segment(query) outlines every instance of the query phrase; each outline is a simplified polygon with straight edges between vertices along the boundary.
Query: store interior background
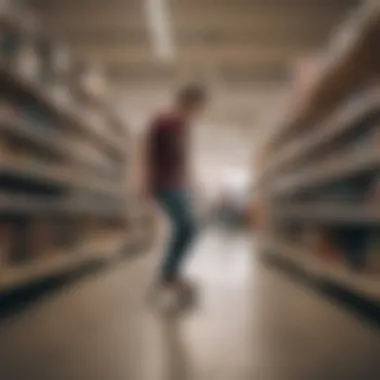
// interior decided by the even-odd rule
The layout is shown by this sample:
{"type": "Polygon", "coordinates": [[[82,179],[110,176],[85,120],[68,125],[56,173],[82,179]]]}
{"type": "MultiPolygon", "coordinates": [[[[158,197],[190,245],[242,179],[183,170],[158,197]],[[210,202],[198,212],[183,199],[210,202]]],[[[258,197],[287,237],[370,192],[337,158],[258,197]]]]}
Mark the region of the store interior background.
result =
{"type": "MultiPolygon", "coordinates": [[[[375,184],[363,214],[344,198],[346,189],[326,189],[327,202],[313,192],[305,210],[285,206],[297,205],[298,169],[310,168],[311,184],[317,168],[326,167],[326,177],[332,176],[317,139],[308,145],[320,150],[314,162],[306,155],[292,163],[292,148],[298,155],[307,136],[296,122],[288,123],[297,112],[305,116],[305,131],[312,133],[331,125],[331,130],[338,129],[339,117],[328,124],[330,114],[349,111],[350,91],[355,95],[355,68],[371,71],[357,64],[365,55],[376,69],[363,80],[363,103],[373,104],[378,118],[378,94],[370,92],[378,87],[379,59],[377,52],[345,56],[345,48],[361,44],[356,34],[370,39],[363,51],[380,45],[380,0],[24,0],[33,23],[41,25],[42,35],[53,41],[78,63],[73,82],[62,83],[71,90],[86,81],[94,95],[117,120],[123,131],[115,138],[113,125],[94,132],[86,117],[72,128],[64,132],[78,140],[77,151],[81,152],[81,143],[86,141],[102,153],[120,149],[125,168],[122,176],[106,179],[86,169],[74,165],[72,187],[80,183],[81,192],[73,193],[74,207],[67,229],[75,238],[63,251],[51,248],[51,234],[56,240],[56,225],[50,224],[50,206],[38,204],[34,209],[35,195],[27,194],[30,203],[18,205],[10,194],[8,206],[0,202],[0,215],[26,212],[39,235],[28,234],[31,243],[21,261],[8,260],[8,223],[0,232],[0,380],[42,379],[179,380],[378,380],[380,376],[380,324],[379,165],[378,144],[378,127],[368,126],[367,146],[353,147],[350,134],[336,149],[336,165],[355,152],[373,153],[374,160],[356,170],[370,173],[375,184]],[[194,127],[191,145],[200,217],[207,219],[226,193],[243,205],[244,225],[210,224],[192,251],[184,273],[194,281],[199,297],[193,308],[169,320],[157,314],[147,300],[167,229],[159,211],[151,208],[145,185],[145,137],[153,116],[171,106],[176,89],[189,82],[203,82],[210,92],[210,106],[194,127]],[[372,245],[367,267],[350,268],[346,252],[336,252],[330,226],[355,226],[356,219],[372,245]],[[85,253],[76,247],[84,241],[92,241],[85,253]],[[332,98],[320,99],[318,89],[322,88],[332,98]],[[301,233],[290,231],[294,220],[301,233]],[[329,94],[327,76],[333,77],[329,94]],[[325,210],[332,198],[335,207],[325,210]],[[97,191],[105,197],[92,198],[97,191]],[[293,132],[281,134],[288,126],[293,132]],[[294,174],[295,182],[285,181],[294,174]],[[283,153],[285,169],[280,166],[283,153]],[[319,109],[319,119],[312,112],[319,109]]],[[[50,85],[35,81],[29,86],[5,65],[0,67],[1,77],[10,88],[21,86],[20,92],[42,104],[50,97],[40,96],[50,85]]],[[[361,125],[354,113],[348,113],[342,134],[361,125]]],[[[17,2],[0,0],[0,27],[6,26],[1,11],[11,9],[17,2]]],[[[23,59],[26,70],[33,78],[34,52],[23,59]]],[[[336,169],[336,177],[344,182],[348,164],[336,169]]],[[[1,175],[8,170],[7,161],[1,154],[1,175]]],[[[67,122],[64,110],[57,117],[67,122]]],[[[370,106],[357,112],[373,112],[370,106]]],[[[14,177],[26,174],[16,169],[14,177]]],[[[37,180],[27,173],[27,182],[37,180]]],[[[303,178],[309,192],[312,186],[303,178]]]]}
{"type": "Polygon", "coordinates": [[[196,167],[206,188],[231,181],[222,178],[231,175],[246,183],[250,182],[253,175],[254,148],[266,136],[271,125],[270,118],[281,113],[281,105],[291,97],[297,102],[297,96],[289,88],[295,84],[301,87],[312,78],[313,59],[328,42],[329,37],[350,10],[355,9],[359,1],[219,1],[141,1],[137,0],[101,2],[84,0],[60,2],[32,1],[48,30],[62,36],[76,55],[92,65],[98,65],[111,79],[115,101],[125,114],[131,128],[141,130],[155,111],[165,107],[178,86],[189,81],[202,81],[209,87],[211,94],[211,107],[205,119],[201,121],[196,167]]]}

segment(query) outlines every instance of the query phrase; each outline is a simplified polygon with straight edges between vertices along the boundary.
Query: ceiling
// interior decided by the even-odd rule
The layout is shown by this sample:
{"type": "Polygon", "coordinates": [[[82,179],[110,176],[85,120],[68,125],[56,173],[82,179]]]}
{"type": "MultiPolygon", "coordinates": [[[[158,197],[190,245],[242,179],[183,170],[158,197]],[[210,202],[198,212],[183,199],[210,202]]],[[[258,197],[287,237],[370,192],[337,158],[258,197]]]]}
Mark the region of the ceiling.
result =
{"type": "Polygon", "coordinates": [[[196,78],[223,85],[227,88],[263,84],[282,83],[292,77],[291,68],[295,58],[309,53],[324,46],[331,32],[346,15],[348,11],[358,5],[359,0],[64,0],[31,0],[32,4],[43,18],[48,29],[62,36],[79,56],[86,61],[102,65],[109,76],[118,83],[165,82],[196,78]],[[153,3],[164,3],[166,7],[166,20],[174,48],[173,60],[160,60],[154,53],[154,34],[149,23],[148,6],[153,3]]]}

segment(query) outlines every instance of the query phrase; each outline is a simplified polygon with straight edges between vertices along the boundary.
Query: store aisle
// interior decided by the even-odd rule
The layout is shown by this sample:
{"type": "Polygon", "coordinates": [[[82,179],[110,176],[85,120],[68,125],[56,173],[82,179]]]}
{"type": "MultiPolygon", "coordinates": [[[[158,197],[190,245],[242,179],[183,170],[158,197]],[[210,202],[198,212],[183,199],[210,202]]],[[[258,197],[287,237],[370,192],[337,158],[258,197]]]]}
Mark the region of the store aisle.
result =
{"type": "Polygon", "coordinates": [[[199,305],[195,310],[177,319],[160,318],[147,308],[145,295],[157,255],[147,255],[88,277],[59,292],[41,299],[34,307],[11,319],[0,321],[0,380],[72,380],[100,379],[121,380],[254,380],[330,380],[374,380],[380,377],[380,333],[357,321],[343,310],[274,270],[263,267],[252,254],[249,238],[243,233],[226,233],[219,230],[209,230],[195,248],[195,254],[188,266],[188,274],[197,281],[200,291],[199,305]]]}

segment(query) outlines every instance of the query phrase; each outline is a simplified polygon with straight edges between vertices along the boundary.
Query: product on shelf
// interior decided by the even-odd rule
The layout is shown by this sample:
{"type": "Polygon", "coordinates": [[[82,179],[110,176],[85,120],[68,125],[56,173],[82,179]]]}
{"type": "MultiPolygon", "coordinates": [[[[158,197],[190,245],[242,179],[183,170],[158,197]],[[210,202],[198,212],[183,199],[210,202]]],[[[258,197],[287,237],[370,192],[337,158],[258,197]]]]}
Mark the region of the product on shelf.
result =
{"type": "Polygon", "coordinates": [[[5,24],[15,24],[20,27],[22,27],[27,31],[35,30],[38,24],[34,14],[31,11],[26,5],[24,0],[0,0],[0,16],[3,20],[10,21],[5,24]]]}
{"type": "Polygon", "coordinates": [[[96,108],[92,107],[88,107],[88,109],[83,111],[87,122],[90,128],[91,128],[96,132],[102,133],[107,132],[107,126],[106,121],[104,117],[104,113],[102,112],[97,111],[96,108]]]}
{"type": "Polygon", "coordinates": [[[11,249],[10,251],[9,260],[10,264],[23,263],[29,259],[29,254],[30,246],[29,233],[30,222],[27,218],[23,217],[18,217],[13,219],[11,223],[12,233],[11,249]]]}
{"type": "MultiPolygon", "coordinates": [[[[0,14],[3,15],[8,15],[15,11],[15,9],[17,1],[9,0],[0,0],[0,14]]],[[[18,3],[20,3],[19,1],[18,3]]],[[[19,7],[19,4],[18,5],[19,7]]]]}
{"type": "Polygon", "coordinates": [[[373,273],[380,274],[380,229],[378,228],[372,232],[370,237],[369,238],[369,242],[368,263],[368,271],[373,273]]]}
{"type": "Polygon", "coordinates": [[[4,269],[7,264],[8,264],[11,250],[12,232],[10,224],[8,221],[0,220],[0,271],[4,269]]]}
{"type": "Polygon", "coordinates": [[[380,147],[380,136],[379,131],[377,127],[373,126],[370,130],[362,130],[360,135],[350,144],[348,144],[347,150],[351,151],[359,156],[366,156],[370,155],[371,156],[375,153],[379,151],[380,147]]]}
{"type": "Polygon", "coordinates": [[[333,233],[330,229],[322,226],[321,225],[316,233],[316,243],[315,250],[313,250],[316,254],[316,255],[322,259],[327,263],[338,263],[341,259],[343,254],[341,250],[334,244],[333,233]]]}
{"type": "Polygon", "coordinates": [[[29,230],[30,238],[29,236],[30,248],[30,256],[35,260],[42,257],[52,253],[53,246],[52,242],[52,238],[51,227],[49,222],[46,218],[42,217],[35,217],[31,222],[29,230]]]}
{"type": "Polygon", "coordinates": [[[67,78],[67,76],[68,76],[73,63],[72,62],[72,57],[69,50],[67,46],[62,43],[56,42],[54,46],[54,53],[52,57],[52,64],[54,71],[58,74],[63,76],[63,78],[67,78]]]}
{"type": "Polygon", "coordinates": [[[311,255],[323,251],[325,247],[322,247],[322,235],[320,226],[316,225],[308,225],[310,226],[305,226],[303,231],[299,237],[299,245],[305,248],[305,252],[311,255]]]}
{"type": "Polygon", "coordinates": [[[0,100],[0,118],[1,122],[5,122],[13,119],[18,116],[17,115],[17,107],[9,101],[8,101],[4,99],[0,100]]]}
{"type": "Polygon", "coordinates": [[[65,109],[69,110],[72,105],[72,95],[71,95],[69,87],[64,83],[60,82],[58,82],[50,89],[50,93],[55,102],[65,109]]]}
{"type": "Polygon", "coordinates": [[[370,202],[375,204],[380,205],[380,175],[378,175],[374,178],[370,194],[369,201],[370,202]]]}
{"type": "Polygon", "coordinates": [[[57,248],[68,249],[72,248],[78,245],[79,241],[80,243],[84,237],[82,233],[83,230],[82,225],[82,220],[77,217],[67,216],[61,215],[63,216],[57,216],[52,219],[52,238],[57,248]]]}
{"type": "Polygon", "coordinates": [[[15,59],[22,46],[22,40],[18,32],[11,28],[9,28],[1,31],[3,32],[0,35],[0,58],[3,62],[10,63],[15,59]]]}
{"type": "Polygon", "coordinates": [[[320,186],[315,193],[314,200],[319,201],[326,201],[330,202],[332,201],[352,203],[355,202],[364,202],[368,197],[370,193],[372,182],[372,176],[365,174],[356,177],[342,180],[324,186],[320,186]]]}
{"type": "Polygon", "coordinates": [[[47,85],[51,85],[56,79],[54,71],[54,60],[53,62],[54,54],[54,44],[49,39],[43,38],[39,38],[36,42],[35,49],[40,61],[40,69],[38,79],[42,84],[47,85]]]}
{"type": "Polygon", "coordinates": [[[343,255],[346,265],[353,270],[360,271],[365,269],[368,264],[369,242],[371,234],[368,229],[360,227],[344,227],[340,228],[333,228],[329,230],[330,242],[343,255]]]}
{"type": "Polygon", "coordinates": [[[32,81],[38,81],[38,76],[42,69],[41,66],[41,60],[32,43],[25,43],[23,47],[20,51],[17,56],[16,63],[17,75],[20,75],[32,81]]]}
{"type": "Polygon", "coordinates": [[[51,219],[52,235],[52,239],[55,246],[59,249],[63,248],[67,248],[70,244],[69,245],[70,239],[70,235],[68,227],[69,223],[69,220],[64,216],[56,216],[51,219]]]}
{"type": "Polygon", "coordinates": [[[92,104],[101,105],[106,102],[107,88],[107,83],[106,79],[101,70],[93,66],[85,65],[82,63],[77,62],[74,70],[73,75],[77,82],[79,87],[87,101],[90,101],[92,104]]]}

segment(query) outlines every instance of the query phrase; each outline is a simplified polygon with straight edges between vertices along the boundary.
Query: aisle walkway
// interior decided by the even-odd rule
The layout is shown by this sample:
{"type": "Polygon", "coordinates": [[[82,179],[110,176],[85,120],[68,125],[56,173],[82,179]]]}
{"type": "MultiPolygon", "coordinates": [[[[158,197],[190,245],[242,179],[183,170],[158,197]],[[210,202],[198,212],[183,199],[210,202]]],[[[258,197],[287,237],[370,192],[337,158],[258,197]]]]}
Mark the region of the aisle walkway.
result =
{"type": "Polygon", "coordinates": [[[33,308],[14,318],[0,322],[0,380],[212,380],[375,380],[380,378],[380,333],[364,325],[338,307],[272,269],[265,268],[254,259],[248,238],[243,234],[225,234],[215,229],[207,233],[196,248],[196,254],[189,264],[187,273],[197,280],[202,291],[198,309],[180,319],[166,320],[150,312],[146,307],[145,296],[156,255],[146,256],[91,276],[37,302],[33,308]]]}

